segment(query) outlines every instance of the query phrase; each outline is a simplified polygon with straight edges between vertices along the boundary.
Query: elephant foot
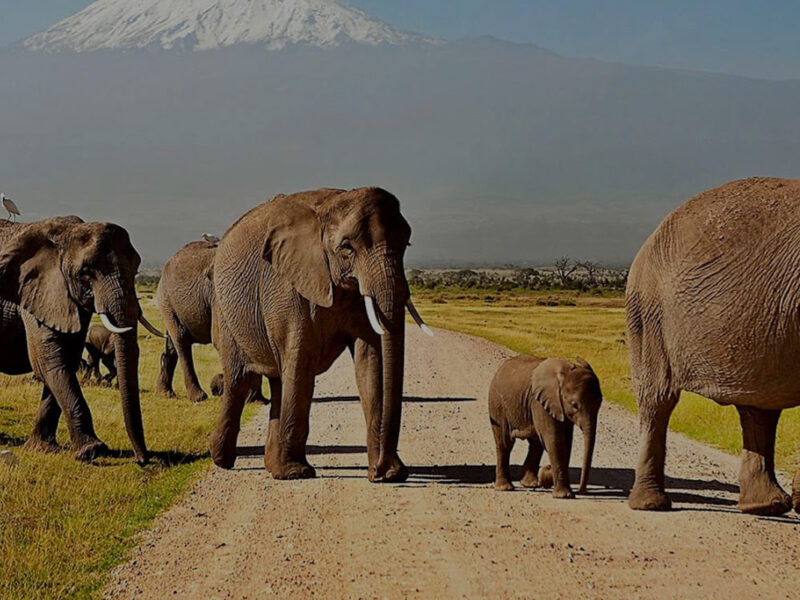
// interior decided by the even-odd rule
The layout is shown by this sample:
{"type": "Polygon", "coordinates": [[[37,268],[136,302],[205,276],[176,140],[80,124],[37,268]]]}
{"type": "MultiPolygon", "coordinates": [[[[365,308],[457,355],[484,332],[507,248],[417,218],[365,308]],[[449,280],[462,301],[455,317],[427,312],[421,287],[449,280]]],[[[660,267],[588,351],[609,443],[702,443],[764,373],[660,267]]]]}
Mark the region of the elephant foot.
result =
{"type": "Polygon", "coordinates": [[[33,435],[24,443],[24,448],[30,450],[47,453],[54,453],[58,452],[62,449],[57,443],[55,438],[45,438],[33,435]]]}
{"type": "Polygon", "coordinates": [[[79,445],[73,444],[73,447],[76,448],[75,455],[76,460],[83,462],[89,462],[109,453],[108,446],[98,439],[94,439],[82,443],[79,445]]]}
{"type": "Polygon", "coordinates": [[[629,507],[634,510],[663,511],[671,510],[672,505],[671,500],[668,495],[657,489],[649,488],[635,485],[628,498],[629,507]]]}
{"type": "Polygon", "coordinates": [[[220,435],[215,431],[212,435],[210,445],[210,449],[212,460],[216,466],[228,470],[234,467],[236,459],[236,438],[234,435],[232,443],[227,441],[224,435],[220,435]]]}
{"type": "Polygon", "coordinates": [[[779,516],[791,511],[793,504],[793,500],[780,486],[775,483],[770,482],[770,485],[764,486],[757,492],[753,493],[744,488],[740,492],[738,507],[743,513],[766,516],[779,516]]]}
{"type": "Polygon", "coordinates": [[[551,489],[554,485],[554,479],[551,465],[548,465],[541,468],[538,475],[538,484],[541,488],[546,489],[551,489]]]}
{"type": "Polygon", "coordinates": [[[201,389],[193,390],[188,392],[188,398],[190,402],[196,404],[201,403],[207,400],[208,398],[207,394],[201,389]]]}
{"type": "Polygon", "coordinates": [[[574,499],[575,495],[570,488],[555,488],[552,493],[553,498],[560,499],[574,499]]]}
{"type": "Polygon", "coordinates": [[[271,472],[274,479],[279,480],[286,480],[309,479],[317,477],[315,469],[306,463],[293,461],[289,461],[275,467],[271,472]]]}
{"type": "Polygon", "coordinates": [[[521,485],[526,488],[535,488],[540,486],[540,481],[536,474],[532,471],[526,471],[523,476],[520,482],[521,485]]]}
{"type": "Polygon", "coordinates": [[[374,483],[400,483],[406,481],[409,475],[408,469],[396,454],[394,457],[383,463],[378,463],[375,468],[370,470],[369,480],[374,483]]]}
{"type": "Polygon", "coordinates": [[[177,396],[175,392],[170,388],[165,387],[159,384],[157,385],[155,390],[156,394],[170,398],[176,398],[177,396]]]}
{"type": "Polygon", "coordinates": [[[513,491],[514,487],[510,481],[498,479],[494,484],[494,490],[502,492],[509,491],[513,491]]]}

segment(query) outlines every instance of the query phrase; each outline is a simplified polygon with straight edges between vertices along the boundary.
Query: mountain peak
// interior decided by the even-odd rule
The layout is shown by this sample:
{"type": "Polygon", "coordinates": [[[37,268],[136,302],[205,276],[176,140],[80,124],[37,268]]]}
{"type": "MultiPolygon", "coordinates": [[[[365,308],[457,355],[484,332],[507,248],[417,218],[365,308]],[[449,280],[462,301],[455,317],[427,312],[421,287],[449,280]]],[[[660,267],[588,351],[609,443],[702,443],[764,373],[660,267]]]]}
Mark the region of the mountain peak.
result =
{"type": "Polygon", "coordinates": [[[429,40],[421,36],[400,31],[370,17],[361,11],[332,0],[98,0],[83,10],[24,41],[23,46],[30,50],[54,53],[61,52],[86,52],[103,49],[129,50],[143,48],[206,50],[242,45],[262,46],[271,50],[295,44],[322,47],[330,47],[350,42],[371,45],[398,45],[429,40]]]}

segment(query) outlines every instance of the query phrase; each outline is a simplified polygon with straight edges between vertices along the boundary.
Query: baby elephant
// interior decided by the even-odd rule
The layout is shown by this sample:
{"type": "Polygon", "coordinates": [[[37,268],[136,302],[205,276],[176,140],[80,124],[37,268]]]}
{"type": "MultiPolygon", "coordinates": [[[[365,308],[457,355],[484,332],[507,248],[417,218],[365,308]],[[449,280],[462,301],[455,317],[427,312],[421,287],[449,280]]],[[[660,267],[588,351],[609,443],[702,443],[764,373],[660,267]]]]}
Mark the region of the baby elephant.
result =
{"type": "Polygon", "coordinates": [[[579,493],[586,493],[594,448],[598,413],[603,400],[598,379],[589,364],[579,358],[575,365],[563,359],[550,358],[546,359],[523,355],[504,361],[492,381],[489,393],[489,412],[497,450],[497,460],[495,489],[502,491],[512,490],[509,461],[515,439],[528,439],[529,449],[524,465],[523,487],[535,487],[540,484],[537,473],[543,450],[547,451],[552,466],[553,494],[555,498],[574,498],[568,477],[574,423],[580,427],[584,435],[585,446],[579,493]]]}
{"type": "Polygon", "coordinates": [[[87,379],[91,379],[93,375],[98,382],[106,381],[110,383],[116,378],[117,372],[115,357],[115,349],[114,342],[111,338],[111,333],[103,326],[96,324],[92,324],[89,328],[85,344],[85,348],[87,355],[87,359],[83,362],[82,366],[85,371],[87,379]],[[109,372],[104,378],[101,373],[100,368],[101,362],[109,372]]]}

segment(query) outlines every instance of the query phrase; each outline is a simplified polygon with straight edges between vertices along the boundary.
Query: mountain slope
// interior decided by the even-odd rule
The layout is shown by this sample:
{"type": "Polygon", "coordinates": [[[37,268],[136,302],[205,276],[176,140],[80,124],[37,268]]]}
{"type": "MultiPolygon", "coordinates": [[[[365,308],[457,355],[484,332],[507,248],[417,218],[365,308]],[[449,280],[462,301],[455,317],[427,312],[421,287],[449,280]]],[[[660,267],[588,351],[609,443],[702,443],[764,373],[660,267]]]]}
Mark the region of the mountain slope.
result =
{"type": "Polygon", "coordinates": [[[372,19],[362,12],[330,0],[137,0],[99,0],[78,13],[23,41],[24,47],[30,50],[54,53],[65,51],[84,52],[102,49],[124,50],[146,48],[206,50],[241,45],[259,45],[269,49],[279,49],[291,44],[329,47],[348,42],[371,45],[395,45],[424,40],[419,36],[398,31],[383,23],[372,19]]]}

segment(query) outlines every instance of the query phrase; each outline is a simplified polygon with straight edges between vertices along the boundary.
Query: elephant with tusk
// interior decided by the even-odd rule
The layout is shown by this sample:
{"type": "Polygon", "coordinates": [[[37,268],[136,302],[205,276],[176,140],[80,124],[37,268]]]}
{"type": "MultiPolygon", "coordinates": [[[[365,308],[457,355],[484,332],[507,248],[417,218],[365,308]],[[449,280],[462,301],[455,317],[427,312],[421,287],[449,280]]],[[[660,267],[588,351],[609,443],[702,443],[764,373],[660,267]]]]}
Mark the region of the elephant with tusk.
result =
{"type": "Polygon", "coordinates": [[[228,469],[234,465],[241,413],[247,393],[261,375],[268,378],[271,390],[271,408],[264,464],[276,479],[308,478],[316,475],[305,454],[315,377],[326,370],[348,348],[355,362],[356,379],[367,423],[368,474],[371,481],[404,481],[409,474],[397,451],[401,420],[406,306],[421,327],[426,328],[411,302],[402,261],[412,233],[394,196],[378,187],[349,190],[324,189],[277,197],[249,211],[229,229],[220,243],[214,263],[213,339],[222,359],[225,383],[222,411],[211,441],[211,456],[217,465],[228,469]]]}
{"type": "Polygon", "coordinates": [[[117,364],[120,395],[126,427],[138,463],[145,464],[148,460],[141,415],[138,378],[139,349],[136,331],[138,321],[158,333],[144,318],[136,295],[134,281],[140,258],[123,227],[106,223],[87,223],[76,217],[58,217],[28,224],[0,223],[0,334],[4,342],[0,351],[0,371],[10,374],[33,372],[43,384],[42,397],[33,432],[27,443],[29,447],[46,450],[56,449],[56,431],[62,411],[66,419],[72,446],[78,460],[90,460],[107,451],[105,444],[96,436],[91,415],[77,379],[77,374],[92,315],[98,312],[104,326],[111,331],[117,364]]]}

